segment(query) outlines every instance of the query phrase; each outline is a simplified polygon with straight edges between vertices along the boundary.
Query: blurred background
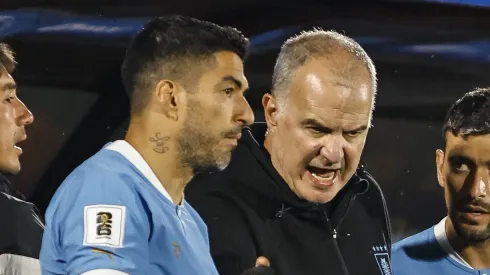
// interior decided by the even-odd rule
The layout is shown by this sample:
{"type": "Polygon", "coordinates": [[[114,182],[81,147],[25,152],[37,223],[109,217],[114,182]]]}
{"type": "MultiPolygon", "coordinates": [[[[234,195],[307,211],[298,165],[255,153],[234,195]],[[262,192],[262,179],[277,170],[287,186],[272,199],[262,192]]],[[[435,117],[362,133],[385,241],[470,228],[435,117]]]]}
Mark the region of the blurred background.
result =
{"type": "Polygon", "coordinates": [[[442,146],[441,126],[445,113],[451,102],[472,88],[490,86],[490,0],[456,1],[360,1],[294,0],[288,1],[246,0],[181,0],[177,1],[147,0],[0,0],[0,38],[16,50],[19,66],[14,75],[19,85],[20,96],[35,115],[35,123],[27,128],[29,139],[23,144],[24,152],[22,156],[23,171],[12,180],[21,191],[44,212],[56,188],[73,169],[111,140],[123,137],[128,121],[128,100],[123,91],[119,76],[119,69],[128,40],[150,17],[167,14],[182,14],[238,28],[251,39],[252,51],[245,65],[251,88],[248,99],[255,111],[257,121],[264,121],[260,103],[262,95],[270,89],[272,68],[281,44],[289,37],[303,30],[317,27],[339,31],[357,40],[373,59],[379,73],[379,88],[373,128],[370,132],[362,160],[384,190],[392,220],[394,241],[435,224],[446,214],[442,190],[437,183],[435,169],[435,150],[442,146]]]}

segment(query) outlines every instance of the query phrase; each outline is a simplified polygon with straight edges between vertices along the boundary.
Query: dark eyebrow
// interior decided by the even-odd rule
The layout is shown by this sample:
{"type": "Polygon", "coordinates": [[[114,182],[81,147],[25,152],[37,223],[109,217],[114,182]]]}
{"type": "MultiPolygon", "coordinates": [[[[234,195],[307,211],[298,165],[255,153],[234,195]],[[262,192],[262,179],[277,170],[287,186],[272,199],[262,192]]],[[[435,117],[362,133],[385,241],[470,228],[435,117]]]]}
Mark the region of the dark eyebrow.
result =
{"type": "MultiPolygon", "coordinates": [[[[463,163],[467,165],[477,165],[477,160],[476,160],[470,155],[468,155],[457,147],[449,152],[448,151],[448,156],[447,158],[450,163],[458,162],[463,163]]],[[[488,167],[490,167],[490,162],[489,160],[482,162],[488,167]]]]}
{"type": "Polygon", "coordinates": [[[234,76],[229,75],[224,77],[223,76],[222,81],[225,82],[230,81],[234,83],[238,88],[242,88],[243,85],[241,81],[234,77],[234,76]]]}
{"type": "Polygon", "coordinates": [[[4,84],[1,88],[3,91],[12,90],[16,90],[17,88],[17,87],[16,83],[10,83],[12,82],[4,84]]]}
{"type": "Polygon", "coordinates": [[[471,158],[468,157],[464,155],[462,155],[456,152],[457,153],[452,153],[448,156],[448,160],[455,161],[466,161],[470,162],[472,161],[471,158]]]}
{"type": "Polygon", "coordinates": [[[462,155],[457,152],[453,152],[455,153],[451,153],[448,157],[448,161],[452,164],[453,164],[456,162],[462,163],[468,165],[474,165],[475,163],[470,157],[463,155],[462,155]]]}

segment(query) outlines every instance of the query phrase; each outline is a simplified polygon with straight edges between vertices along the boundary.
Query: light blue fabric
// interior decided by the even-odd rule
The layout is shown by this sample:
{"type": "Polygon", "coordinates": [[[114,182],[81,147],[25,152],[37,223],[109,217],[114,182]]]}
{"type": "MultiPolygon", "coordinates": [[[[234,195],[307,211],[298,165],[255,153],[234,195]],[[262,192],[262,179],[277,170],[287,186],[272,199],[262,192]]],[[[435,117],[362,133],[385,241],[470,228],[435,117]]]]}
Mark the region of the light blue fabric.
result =
{"type": "Polygon", "coordinates": [[[60,274],[79,274],[96,269],[114,269],[130,274],[149,274],[153,275],[166,274],[201,274],[218,275],[217,271],[210,255],[208,238],[206,226],[195,210],[185,201],[179,206],[174,204],[152,185],[150,181],[125,157],[118,152],[106,149],[102,149],[72,172],[62,184],[50,202],[46,215],[46,225],[40,257],[43,275],[60,274]]]}
{"type": "Polygon", "coordinates": [[[394,275],[413,275],[417,274],[426,275],[461,275],[468,274],[490,275],[490,269],[482,270],[474,270],[467,267],[458,262],[449,256],[438,243],[435,235],[434,226],[417,234],[402,240],[394,244],[392,248],[392,266],[394,275]]]}

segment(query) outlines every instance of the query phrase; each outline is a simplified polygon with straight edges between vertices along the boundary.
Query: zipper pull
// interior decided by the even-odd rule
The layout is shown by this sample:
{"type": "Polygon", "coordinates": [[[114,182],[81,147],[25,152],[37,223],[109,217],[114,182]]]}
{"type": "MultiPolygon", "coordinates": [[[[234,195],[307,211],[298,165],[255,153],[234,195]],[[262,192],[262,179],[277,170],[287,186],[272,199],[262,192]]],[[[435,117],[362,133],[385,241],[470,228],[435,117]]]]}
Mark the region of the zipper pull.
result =
{"type": "Polygon", "coordinates": [[[337,233],[336,229],[333,229],[333,238],[336,239],[337,239],[337,233]]]}

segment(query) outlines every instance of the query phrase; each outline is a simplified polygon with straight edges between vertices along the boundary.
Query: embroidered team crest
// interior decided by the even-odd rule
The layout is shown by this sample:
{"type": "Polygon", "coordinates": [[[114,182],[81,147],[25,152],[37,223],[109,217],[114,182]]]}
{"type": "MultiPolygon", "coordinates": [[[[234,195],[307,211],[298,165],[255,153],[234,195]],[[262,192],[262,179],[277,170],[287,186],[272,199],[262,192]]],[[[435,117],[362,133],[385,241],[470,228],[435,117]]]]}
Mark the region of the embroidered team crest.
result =
{"type": "Polygon", "coordinates": [[[372,248],[374,256],[379,267],[382,275],[392,275],[390,260],[387,247],[388,246],[385,245],[381,246],[373,246],[372,248]]]}

